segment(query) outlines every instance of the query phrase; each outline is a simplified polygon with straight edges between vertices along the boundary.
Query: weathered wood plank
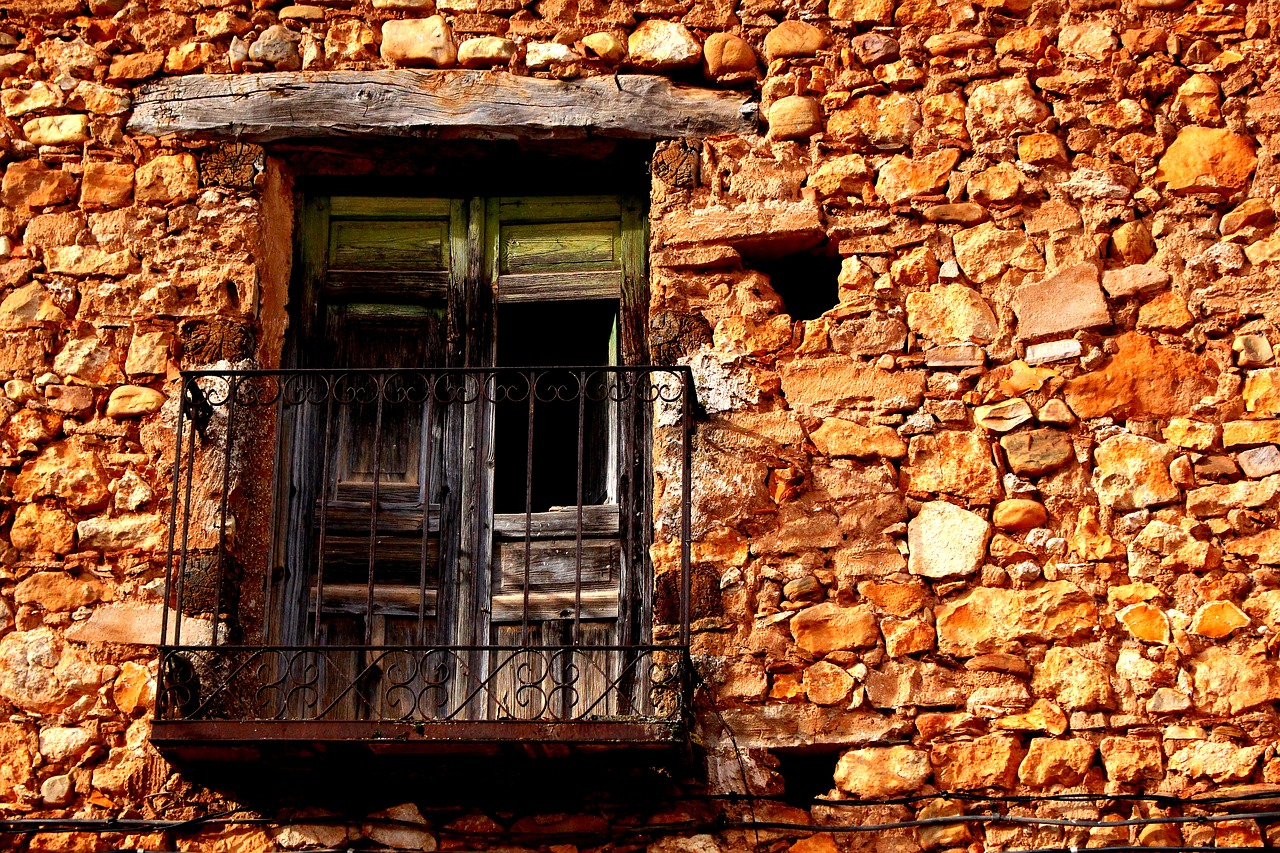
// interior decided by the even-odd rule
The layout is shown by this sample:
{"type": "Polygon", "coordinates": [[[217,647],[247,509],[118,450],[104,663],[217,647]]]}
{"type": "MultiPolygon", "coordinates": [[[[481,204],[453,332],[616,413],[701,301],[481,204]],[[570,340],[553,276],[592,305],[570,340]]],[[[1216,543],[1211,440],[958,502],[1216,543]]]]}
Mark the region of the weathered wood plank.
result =
{"type": "Polygon", "coordinates": [[[330,224],[330,270],[367,270],[440,271],[447,274],[448,267],[447,248],[448,222],[439,220],[385,220],[336,219],[330,224]]]}
{"type": "Polygon", "coordinates": [[[529,302],[541,302],[563,300],[617,299],[621,297],[623,274],[619,271],[589,271],[585,272],[505,274],[498,277],[498,298],[500,303],[529,302]]]}
{"type": "MultiPolygon", "coordinates": [[[[569,540],[531,540],[529,544],[528,577],[533,597],[550,590],[573,589],[578,573],[576,542],[569,540]]],[[[615,540],[583,540],[582,548],[581,582],[586,587],[610,582],[616,575],[616,568],[620,558],[620,544],[615,540]]],[[[496,542],[494,565],[500,579],[500,589],[504,591],[523,590],[525,582],[525,546],[523,542],[496,542]]]]}
{"type": "Polygon", "coordinates": [[[158,81],[140,89],[128,128],[136,134],[177,134],[265,141],[293,138],[368,135],[496,138],[597,136],[653,139],[755,132],[755,106],[741,93],[677,86],[665,78],[649,75],[602,76],[566,81],[526,78],[498,72],[401,69],[388,71],[282,72],[247,75],[183,75],[158,81]]]}
{"type": "MultiPolygon", "coordinates": [[[[530,535],[537,538],[566,538],[575,535],[577,521],[577,507],[567,509],[532,513],[529,522],[530,535]]],[[[619,530],[619,511],[617,506],[607,505],[583,507],[582,519],[583,535],[587,537],[617,537],[619,530]]],[[[522,540],[525,534],[526,518],[525,513],[500,513],[494,515],[494,530],[498,537],[522,540]]]]}
{"type": "MultiPolygon", "coordinates": [[[[424,596],[418,587],[404,584],[380,584],[375,587],[374,602],[374,615],[403,616],[416,616],[421,605],[427,616],[434,618],[436,612],[437,592],[434,588],[428,588],[424,596]]],[[[342,613],[365,616],[367,608],[367,586],[363,584],[338,584],[328,583],[324,585],[322,610],[327,613],[342,613]]],[[[313,585],[310,590],[311,609],[315,610],[318,589],[313,585]]]]}
{"type": "MultiPolygon", "coordinates": [[[[577,600],[575,593],[571,590],[542,593],[530,597],[528,617],[531,622],[572,618],[577,600]]],[[[614,586],[606,589],[583,590],[581,594],[581,619],[616,619],[618,615],[619,589],[614,586]]],[[[497,622],[519,622],[524,612],[524,593],[505,593],[492,596],[492,621],[497,622]]]]}
{"type": "Polygon", "coordinates": [[[619,226],[617,222],[594,222],[544,223],[504,225],[502,235],[501,273],[531,273],[535,272],[610,269],[619,269],[618,248],[619,226]]]}

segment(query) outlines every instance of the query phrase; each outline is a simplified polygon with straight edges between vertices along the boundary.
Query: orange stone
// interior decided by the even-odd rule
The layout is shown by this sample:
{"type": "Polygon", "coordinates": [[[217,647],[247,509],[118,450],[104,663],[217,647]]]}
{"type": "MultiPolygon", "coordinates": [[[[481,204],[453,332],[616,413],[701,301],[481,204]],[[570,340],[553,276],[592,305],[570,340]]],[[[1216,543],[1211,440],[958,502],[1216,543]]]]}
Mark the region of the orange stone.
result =
{"type": "Polygon", "coordinates": [[[1193,126],[1183,128],[1159,161],[1155,180],[1166,184],[1168,190],[1175,193],[1214,192],[1228,194],[1244,187],[1257,162],[1255,146],[1250,138],[1225,129],[1193,126]]]}
{"type": "Polygon", "coordinates": [[[1185,414],[1204,396],[1212,393],[1216,386],[1217,367],[1209,360],[1189,352],[1162,346],[1146,335],[1130,331],[1116,339],[1118,351],[1104,367],[1069,381],[1063,386],[1066,402],[1077,416],[1084,419],[1108,416],[1119,418],[1160,419],[1185,414]]]}

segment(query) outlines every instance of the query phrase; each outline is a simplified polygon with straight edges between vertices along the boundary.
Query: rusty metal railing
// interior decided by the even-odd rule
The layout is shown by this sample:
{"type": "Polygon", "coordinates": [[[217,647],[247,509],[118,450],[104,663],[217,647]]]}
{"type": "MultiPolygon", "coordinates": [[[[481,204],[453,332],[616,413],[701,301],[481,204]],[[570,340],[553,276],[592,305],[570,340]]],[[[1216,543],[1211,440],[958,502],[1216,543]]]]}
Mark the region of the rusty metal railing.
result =
{"type": "Polygon", "coordinates": [[[550,367],[546,368],[197,371],[182,376],[182,404],[176,420],[158,721],[182,721],[646,721],[679,719],[685,708],[688,682],[691,431],[694,393],[688,369],[645,367],[550,367]]]}

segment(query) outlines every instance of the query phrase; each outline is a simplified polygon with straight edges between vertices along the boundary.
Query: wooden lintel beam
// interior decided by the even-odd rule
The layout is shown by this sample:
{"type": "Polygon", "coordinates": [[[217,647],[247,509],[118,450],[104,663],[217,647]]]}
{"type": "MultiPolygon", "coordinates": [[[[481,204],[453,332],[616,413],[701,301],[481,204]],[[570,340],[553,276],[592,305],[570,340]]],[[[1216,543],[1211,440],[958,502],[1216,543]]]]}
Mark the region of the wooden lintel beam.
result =
{"type": "Polygon", "coordinates": [[[755,131],[756,106],[744,93],[679,86],[662,77],[649,75],[602,76],[566,81],[538,79],[491,71],[437,71],[402,69],[385,71],[287,72],[233,75],[187,75],[168,78],[143,87],[137,95],[129,129],[136,134],[172,134],[257,141],[358,135],[419,136],[453,138],[578,138],[591,136],[650,139],[711,136],[755,131]]]}

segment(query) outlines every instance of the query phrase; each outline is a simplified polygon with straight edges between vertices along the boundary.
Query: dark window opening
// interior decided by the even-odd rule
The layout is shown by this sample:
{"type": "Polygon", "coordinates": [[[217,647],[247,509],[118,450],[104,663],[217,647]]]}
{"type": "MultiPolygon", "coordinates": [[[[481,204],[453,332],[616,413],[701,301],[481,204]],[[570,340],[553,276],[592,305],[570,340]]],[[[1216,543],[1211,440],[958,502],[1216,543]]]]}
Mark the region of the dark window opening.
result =
{"type": "Polygon", "coordinates": [[[775,260],[754,262],[753,268],[769,277],[771,286],[784,303],[784,311],[795,321],[814,320],[839,303],[839,289],[838,280],[841,267],[841,258],[813,252],[805,252],[789,255],[775,260]]]}
{"type": "MultiPolygon", "coordinates": [[[[521,371],[501,372],[499,379],[509,390],[511,398],[496,406],[494,478],[495,513],[510,513],[539,512],[578,505],[578,470],[582,471],[583,505],[609,503],[608,462],[612,438],[609,429],[609,376],[592,371],[554,370],[534,374],[521,371]],[[535,400],[531,410],[528,398],[532,381],[535,400]],[[529,434],[531,422],[533,434],[531,466],[529,434]],[[583,457],[579,467],[579,438],[583,457]]],[[[602,367],[616,362],[618,305],[613,300],[577,300],[535,303],[517,302],[498,306],[497,362],[500,367],[602,367]]]]}
{"type": "Polygon", "coordinates": [[[834,788],[833,778],[840,751],[819,748],[812,750],[777,750],[774,754],[778,762],[776,770],[784,781],[784,791],[781,799],[787,804],[801,808],[810,808],[815,799],[826,795],[834,788]]]}

